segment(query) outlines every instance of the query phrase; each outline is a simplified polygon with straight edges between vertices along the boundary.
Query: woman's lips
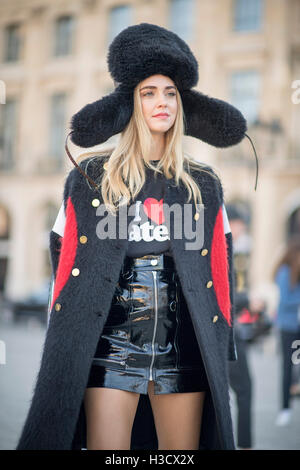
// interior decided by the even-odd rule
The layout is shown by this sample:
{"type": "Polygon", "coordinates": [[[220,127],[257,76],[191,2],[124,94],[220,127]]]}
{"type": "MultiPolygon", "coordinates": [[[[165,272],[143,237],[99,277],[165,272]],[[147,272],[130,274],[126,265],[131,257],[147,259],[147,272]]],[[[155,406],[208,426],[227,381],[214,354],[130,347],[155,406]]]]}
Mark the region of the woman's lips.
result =
{"type": "Polygon", "coordinates": [[[164,119],[169,117],[169,115],[165,114],[160,114],[158,115],[152,117],[154,117],[164,119]]]}

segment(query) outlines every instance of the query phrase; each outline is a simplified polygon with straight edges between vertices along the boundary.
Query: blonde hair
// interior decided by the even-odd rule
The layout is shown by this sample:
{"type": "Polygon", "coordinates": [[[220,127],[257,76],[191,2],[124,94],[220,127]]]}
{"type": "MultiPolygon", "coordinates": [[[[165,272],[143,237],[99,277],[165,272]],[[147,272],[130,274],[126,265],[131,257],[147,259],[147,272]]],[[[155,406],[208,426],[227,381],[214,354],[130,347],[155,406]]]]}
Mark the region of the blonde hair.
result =
{"type": "Polygon", "coordinates": [[[177,185],[182,181],[188,191],[188,203],[193,196],[195,204],[202,204],[201,190],[193,178],[189,173],[189,169],[192,168],[204,171],[215,177],[215,175],[203,169],[205,165],[195,160],[182,150],[182,140],[184,133],[185,118],[180,94],[176,87],[177,105],[177,114],[173,125],[165,134],[165,148],[163,156],[155,167],[150,163],[152,138],[150,130],[144,118],[139,90],[139,84],[134,88],[134,108],[130,121],[122,132],[118,143],[112,147],[101,151],[86,153],[78,157],[77,162],[91,156],[108,155],[107,169],[103,174],[101,182],[101,192],[104,203],[114,215],[120,206],[133,201],[145,183],[145,166],[158,173],[163,173],[167,179],[174,177],[177,185]],[[184,163],[188,164],[188,171],[184,171],[184,163]]]}

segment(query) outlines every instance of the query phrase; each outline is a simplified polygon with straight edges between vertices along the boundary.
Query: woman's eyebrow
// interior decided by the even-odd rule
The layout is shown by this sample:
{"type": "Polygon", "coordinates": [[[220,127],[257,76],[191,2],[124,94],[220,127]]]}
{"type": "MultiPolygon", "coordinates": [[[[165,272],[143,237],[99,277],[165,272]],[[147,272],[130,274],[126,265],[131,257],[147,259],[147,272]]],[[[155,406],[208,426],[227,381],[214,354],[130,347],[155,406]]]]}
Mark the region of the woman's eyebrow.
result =
{"type": "MultiPolygon", "coordinates": [[[[142,90],[148,88],[153,89],[158,87],[155,86],[146,86],[140,89],[141,92],[142,90]]],[[[165,89],[172,89],[170,88],[176,89],[175,86],[166,86],[165,89]]]]}

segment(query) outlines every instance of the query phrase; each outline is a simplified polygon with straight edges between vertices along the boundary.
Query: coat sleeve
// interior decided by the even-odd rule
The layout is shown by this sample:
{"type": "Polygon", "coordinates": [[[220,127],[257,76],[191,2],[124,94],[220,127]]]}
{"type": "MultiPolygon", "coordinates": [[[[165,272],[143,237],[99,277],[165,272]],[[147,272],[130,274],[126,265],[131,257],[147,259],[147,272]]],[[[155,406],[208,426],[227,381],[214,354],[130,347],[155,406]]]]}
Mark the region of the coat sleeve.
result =
{"type": "Polygon", "coordinates": [[[61,250],[62,243],[64,235],[64,230],[66,222],[66,202],[70,189],[70,185],[73,178],[74,180],[74,174],[77,169],[72,169],[66,179],[64,186],[63,196],[63,200],[56,219],[54,224],[50,232],[49,237],[49,250],[51,269],[51,278],[49,288],[48,302],[47,317],[47,326],[50,320],[51,307],[53,296],[57,270],[59,262],[61,250]]]}
{"type": "Polygon", "coordinates": [[[229,342],[228,355],[228,361],[237,361],[237,352],[236,348],[234,332],[234,328],[236,305],[237,300],[235,287],[236,283],[234,266],[233,257],[233,243],[232,234],[224,202],[223,202],[222,206],[223,218],[224,232],[226,241],[227,251],[228,272],[229,280],[230,299],[231,309],[231,321],[229,342]]]}
{"type": "Polygon", "coordinates": [[[213,169],[210,166],[209,169],[215,177],[216,191],[218,192],[222,206],[223,222],[225,240],[226,240],[228,271],[228,276],[230,295],[230,310],[231,322],[229,339],[227,360],[231,361],[235,361],[238,359],[236,346],[235,339],[234,328],[235,318],[235,278],[233,258],[233,244],[232,235],[229,223],[225,206],[224,197],[224,192],[221,180],[213,169]]]}
{"type": "Polygon", "coordinates": [[[49,323],[50,317],[50,309],[52,302],[55,282],[57,269],[59,261],[63,236],[55,231],[54,232],[55,225],[50,232],[49,239],[49,247],[51,266],[52,273],[51,274],[51,279],[49,289],[48,305],[47,318],[47,324],[49,323]]]}
{"type": "Polygon", "coordinates": [[[235,276],[233,264],[233,249],[232,234],[233,233],[229,232],[225,234],[227,247],[227,251],[229,272],[230,298],[231,304],[231,321],[229,342],[228,357],[228,361],[235,361],[238,359],[235,341],[234,331],[235,309],[235,276]]]}
{"type": "MultiPolygon", "coordinates": [[[[55,222],[49,235],[49,246],[51,270],[52,270],[49,290],[47,316],[47,326],[50,320],[51,308],[54,292],[57,271],[59,263],[65,228],[67,221],[67,216],[66,212],[68,199],[73,190],[74,186],[78,185],[83,178],[78,169],[75,166],[68,174],[64,183],[63,196],[63,200],[55,222]]],[[[79,165],[84,171],[87,164],[87,161],[82,161],[79,165]]]]}

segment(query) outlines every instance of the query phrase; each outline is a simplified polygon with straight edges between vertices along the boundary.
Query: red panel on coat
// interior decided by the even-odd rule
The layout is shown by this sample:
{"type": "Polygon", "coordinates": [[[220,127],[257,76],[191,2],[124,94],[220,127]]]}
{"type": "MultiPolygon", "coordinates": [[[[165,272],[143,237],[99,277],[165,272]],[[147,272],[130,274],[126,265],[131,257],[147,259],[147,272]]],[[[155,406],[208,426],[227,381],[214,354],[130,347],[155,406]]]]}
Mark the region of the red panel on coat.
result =
{"type": "Polygon", "coordinates": [[[231,305],[230,296],[229,273],[228,259],[226,239],[224,232],[223,216],[222,211],[222,207],[220,207],[216,219],[213,235],[211,253],[211,267],[214,287],[219,307],[228,324],[231,325],[231,305]]]}
{"type": "Polygon", "coordinates": [[[78,241],[77,236],[77,223],[75,210],[70,196],[67,201],[66,214],[66,222],[63,240],[62,241],[61,251],[59,261],[54,288],[53,297],[50,309],[52,311],[52,307],[69,278],[73,267],[76,255],[78,241]]]}

